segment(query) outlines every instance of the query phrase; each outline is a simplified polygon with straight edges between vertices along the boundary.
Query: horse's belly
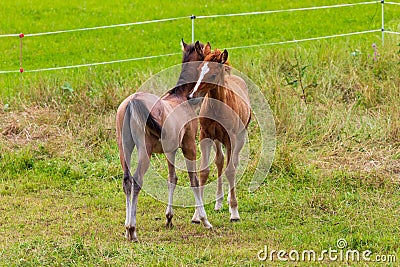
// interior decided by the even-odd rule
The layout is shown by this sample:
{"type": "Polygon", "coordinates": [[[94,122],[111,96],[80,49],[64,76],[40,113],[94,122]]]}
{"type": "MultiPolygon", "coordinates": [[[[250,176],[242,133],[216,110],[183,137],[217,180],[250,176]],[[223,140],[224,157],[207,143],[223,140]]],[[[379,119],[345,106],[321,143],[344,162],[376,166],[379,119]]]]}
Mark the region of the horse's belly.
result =
{"type": "Polygon", "coordinates": [[[225,136],[228,136],[227,131],[218,121],[211,119],[205,118],[201,118],[200,121],[201,126],[201,130],[205,136],[205,137],[222,142],[224,142],[225,136]]]}
{"type": "Polygon", "coordinates": [[[153,147],[153,153],[164,153],[163,148],[161,142],[157,142],[153,147]]]}

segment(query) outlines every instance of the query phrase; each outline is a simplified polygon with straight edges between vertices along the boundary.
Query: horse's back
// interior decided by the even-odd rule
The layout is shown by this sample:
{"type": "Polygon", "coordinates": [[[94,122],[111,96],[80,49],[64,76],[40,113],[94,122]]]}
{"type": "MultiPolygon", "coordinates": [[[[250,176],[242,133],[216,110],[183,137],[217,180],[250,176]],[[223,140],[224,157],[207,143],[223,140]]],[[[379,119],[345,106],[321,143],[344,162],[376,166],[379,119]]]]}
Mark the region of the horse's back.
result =
{"type": "MultiPolygon", "coordinates": [[[[123,142],[122,141],[122,131],[126,110],[130,102],[134,99],[141,101],[150,112],[150,114],[157,120],[155,121],[159,121],[159,116],[153,116],[155,115],[153,113],[159,114],[159,112],[153,112],[154,108],[160,105],[159,101],[159,97],[153,94],[148,93],[144,92],[137,92],[129,96],[124,100],[122,101],[117,110],[116,119],[116,131],[118,142],[119,143],[123,142]]],[[[123,144],[118,144],[121,145],[123,144]]]]}
{"type": "Polygon", "coordinates": [[[121,123],[122,123],[125,115],[126,108],[133,99],[136,99],[143,102],[149,110],[153,110],[155,106],[159,104],[159,97],[153,94],[144,92],[137,92],[129,96],[124,100],[122,101],[117,110],[117,114],[116,116],[117,122],[117,126],[121,123]]]}

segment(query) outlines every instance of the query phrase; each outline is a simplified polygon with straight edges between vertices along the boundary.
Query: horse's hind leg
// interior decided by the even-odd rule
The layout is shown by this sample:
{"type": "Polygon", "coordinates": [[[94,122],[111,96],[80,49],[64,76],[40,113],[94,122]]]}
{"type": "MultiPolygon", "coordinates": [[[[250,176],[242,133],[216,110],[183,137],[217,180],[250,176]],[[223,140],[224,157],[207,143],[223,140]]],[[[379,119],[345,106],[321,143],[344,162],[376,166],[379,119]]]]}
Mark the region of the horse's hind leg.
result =
{"type": "Polygon", "coordinates": [[[168,168],[169,172],[168,179],[168,205],[166,211],[166,227],[170,229],[173,225],[172,224],[173,213],[174,215],[173,208],[173,198],[174,190],[175,190],[178,178],[176,174],[175,167],[175,159],[176,151],[167,154],[168,168]]]}
{"type": "Polygon", "coordinates": [[[147,153],[146,148],[142,148],[138,147],[138,161],[137,168],[134,174],[131,189],[131,193],[132,197],[130,201],[130,216],[127,224],[125,225],[126,229],[126,235],[129,241],[137,241],[136,226],[136,215],[138,200],[138,196],[143,184],[143,178],[145,173],[149,167],[150,163],[150,154],[152,153],[147,153]]]}
{"type": "Polygon", "coordinates": [[[223,185],[222,181],[223,179],[222,175],[223,175],[224,155],[222,150],[221,143],[217,141],[216,144],[216,154],[215,161],[217,168],[218,173],[217,184],[216,198],[215,209],[217,211],[221,210],[223,205],[224,192],[223,191],[223,185]]]}
{"type": "Polygon", "coordinates": [[[122,147],[122,143],[121,141],[120,152],[120,157],[123,168],[124,175],[123,180],[123,188],[126,198],[126,214],[125,225],[126,227],[129,223],[131,212],[132,206],[131,197],[133,181],[133,178],[130,171],[131,157],[133,150],[135,146],[132,139],[128,140],[124,142],[122,147]]]}

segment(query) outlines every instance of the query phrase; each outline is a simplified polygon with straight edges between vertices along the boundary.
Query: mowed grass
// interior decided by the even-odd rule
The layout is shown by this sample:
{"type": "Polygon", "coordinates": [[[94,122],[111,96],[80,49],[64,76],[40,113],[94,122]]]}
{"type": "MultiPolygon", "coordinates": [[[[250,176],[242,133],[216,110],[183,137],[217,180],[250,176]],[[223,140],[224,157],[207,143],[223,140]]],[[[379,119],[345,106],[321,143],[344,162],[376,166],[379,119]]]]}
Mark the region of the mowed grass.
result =
{"type": "MultiPolygon", "coordinates": [[[[142,192],[139,198],[138,223],[139,243],[128,243],[124,238],[125,198],[122,189],[122,175],[115,138],[114,117],[118,104],[155,73],[180,62],[180,56],[69,70],[0,75],[0,265],[7,266],[115,265],[120,266],[232,266],[287,265],[275,258],[273,262],[260,262],[256,254],[266,246],[271,250],[314,250],[318,252],[336,247],[336,240],[345,238],[349,249],[370,250],[376,255],[396,255],[399,262],[400,178],[400,56],[399,37],[387,34],[384,48],[378,33],[291,45],[229,50],[231,65],[251,78],[268,100],[275,119],[277,142],[275,157],[270,172],[257,192],[249,193],[246,184],[252,177],[254,169],[252,163],[237,188],[242,221],[229,223],[229,212],[226,204],[221,212],[213,212],[213,202],[206,206],[209,219],[215,228],[211,231],[189,223],[194,209],[175,207],[174,229],[164,229],[165,204],[142,192]],[[373,43],[377,44],[379,54],[374,61],[373,43]]],[[[30,33],[88,27],[181,16],[232,13],[336,4],[336,1],[254,1],[247,3],[240,1],[197,3],[185,2],[148,3],[116,1],[2,1],[0,5],[0,33],[30,33]]],[[[177,21],[94,31],[24,38],[24,66],[26,70],[180,52],[179,41],[183,36],[188,43],[191,38],[190,19],[177,21]]],[[[220,48],[304,38],[380,28],[380,4],[348,8],[244,17],[196,20],[196,38],[220,48]]],[[[1,57],[0,70],[19,69],[18,49],[19,39],[15,38],[0,38],[1,57]]],[[[386,5],[386,29],[400,31],[400,7],[386,5]]],[[[326,258],[323,262],[296,262],[295,266],[321,266],[363,265],[367,263],[332,261],[326,258]]],[[[255,158],[259,143],[256,120],[249,127],[250,155],[255,158]]],[[[157,165],[165,159],[157,155],[152,160],[155,168],[166,178],[166,167],[157,165]]],[[[187,186],[187,175],[181,170],[179,184],[187,186]]],[[[154,177],[147,175],[144,180],[151,181],[154,177]]]]}

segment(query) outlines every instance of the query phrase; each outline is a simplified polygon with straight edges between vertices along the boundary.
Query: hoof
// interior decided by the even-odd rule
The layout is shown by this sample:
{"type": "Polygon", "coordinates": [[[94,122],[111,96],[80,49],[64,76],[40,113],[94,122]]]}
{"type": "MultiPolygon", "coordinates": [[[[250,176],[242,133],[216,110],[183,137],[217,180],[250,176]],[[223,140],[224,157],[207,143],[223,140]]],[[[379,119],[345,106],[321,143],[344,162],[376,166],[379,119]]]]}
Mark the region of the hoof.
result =
{"type": "Polygon", "coordinates": [[[128,241],[133,242],[138,242],[138,237],[137,239],[135,227],[126,227],[126,237],[128,241]]]}
{"type": "Polygon", "coordinates": [[[212,229],[213,227],[210,222],[206,219],[204,219],[203,222],[205,228],[208,229],[212,229]]]}
{"type": "Polygon", "coordinates": [[[200,224],[200,221],[192,220],[191,223],[194,224],[200,224]]]}
{"type": "Polygon", "coordinates": [[[131,238],[133,239],[128,239],[129,242],[135,243],[139,241],[138,238],[131,238]]]}
{"type": "Polygon", "coordinates": [[[221,211],[223,206],[223,204],[221,203],[216,203],[214,209],[216,211],[221,211]]]}
{"type": "Polygon", "coordinates": [[[213,229],[213,227],[209,222],[208,224],[203,226],[207,229],[213,229]]]}
{"type": "Polygon", "coordinates": [[[240,220],[240,218],[232,218],[231,217],[230,222],[239,222],[240,220]]]}
{"type": "Polygon", "coordinates": [[[167,214],[166,217],[166,228],[171,229],[173,226],[172,221],[173,215],[167,214]]]}
{"type": "Polygon", "coordinates": [[[166,226],[167,229],[172,229],[173,227],[173,226],[172,222],[167,222],[165,226],[166,226]]]}

